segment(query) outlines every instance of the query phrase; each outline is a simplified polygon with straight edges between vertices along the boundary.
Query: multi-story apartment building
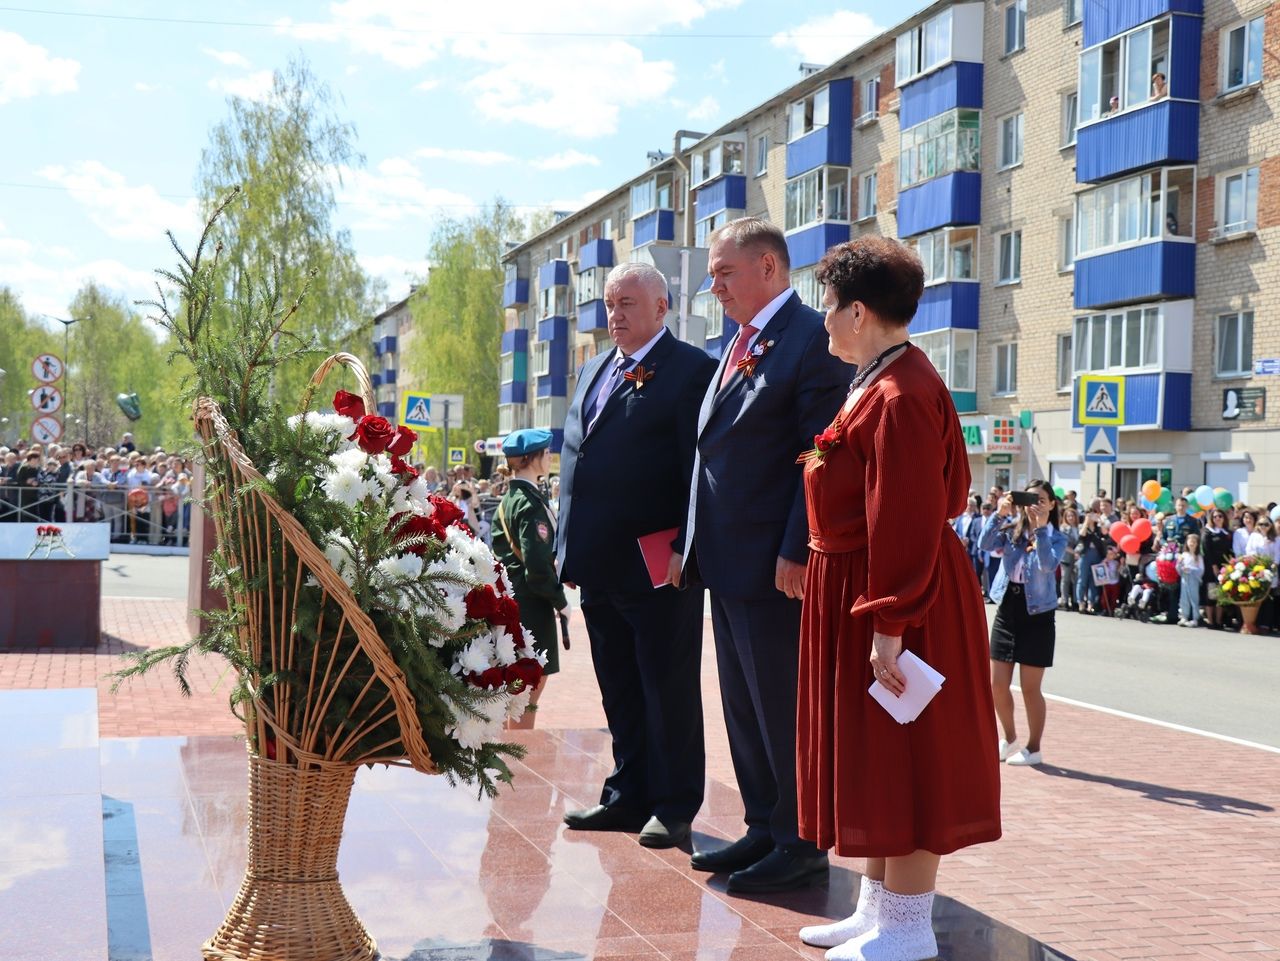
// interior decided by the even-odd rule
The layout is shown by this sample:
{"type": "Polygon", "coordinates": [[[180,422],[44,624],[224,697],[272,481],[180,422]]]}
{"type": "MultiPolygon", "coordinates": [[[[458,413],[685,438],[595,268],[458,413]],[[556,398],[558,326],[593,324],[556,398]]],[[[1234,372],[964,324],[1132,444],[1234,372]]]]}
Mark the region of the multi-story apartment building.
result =
{"type": "Polygon", "coordinates": [[[928,284],[910,332],[949,385],[968,438],[975,489],[1041,477],[1088,495],[1097,487],[1132,497],[1149,478],[1168,486],[1221,486],[1254,503],[1280,498],[1280,412],[1265,403],[1271,377],[1280,375],[1280,188],[1280,3],[1260,0],[1014,0],[985,3],[940,1],[708,135],[678,136],[671,155],[508,254],[500,428],[561,427],[577,368],[608,341],[601,298],[603,277],[615,262],[644,258],[671,277],[676,333],[717,355],[732,332],[705,281],[706,235],[726,220],[744,214],[764,216],[784,228],[792,258],[792,284],[808,304],[819,305],[813,266],[829,245],[874,231],[916,246],[928,284]],[[1114,464],[1085,465],[1080,378],[1119,377],[1123,417],[1114,464]]]}
{"type": "Polygon", "coordinates": [[[399,415],[399,400],[403,389],[414,387],[412,375],[403,365],[402,358],[413,336],[413,321],[410,303],[416,290],[415,286],[406,298],[392,305],[374,318],[373,329],[373,344],[375,362],[370,374],[377,401],[377,413],[395,422],[399,415]]]}

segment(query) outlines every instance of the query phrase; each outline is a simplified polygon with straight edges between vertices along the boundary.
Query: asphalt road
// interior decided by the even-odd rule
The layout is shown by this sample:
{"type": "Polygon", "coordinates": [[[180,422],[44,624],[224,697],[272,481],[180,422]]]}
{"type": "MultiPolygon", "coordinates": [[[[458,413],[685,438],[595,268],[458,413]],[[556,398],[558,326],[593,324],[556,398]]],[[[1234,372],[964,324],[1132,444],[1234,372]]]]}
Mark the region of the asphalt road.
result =
{"type": "MultiPolygon", "coordinates": [[[[1046,673],[1045,692],[1095,705],[1280,748],[1280,636],[1247,636],[1204,629],[1190,629],[1058,612],[1055,666],[1046,673]]],[[[186,598],[188,558],[113,554],[103,569],[103,591],[105,596],[186,598]]],[[[994,616],[994,607],[987,606],[988,616],[994,616]]]]}

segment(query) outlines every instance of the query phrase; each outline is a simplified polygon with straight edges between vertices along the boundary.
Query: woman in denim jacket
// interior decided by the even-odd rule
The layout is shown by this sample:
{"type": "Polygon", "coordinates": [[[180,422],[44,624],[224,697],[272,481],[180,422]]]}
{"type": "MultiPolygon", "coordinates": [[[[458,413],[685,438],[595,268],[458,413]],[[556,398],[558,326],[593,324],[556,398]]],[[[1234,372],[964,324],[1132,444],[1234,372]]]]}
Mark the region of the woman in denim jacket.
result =
{"type": "Polygon", "coordinates": [[[990,593],[998,608],[991,634],[992,685],[996,712],[1005,736],[998,745],[1000,759],[1012,765],[1032,765],[1042,763],[1041,742],[1047,710],[1041,688],[1045,668],[1052,666],[1055,640],[1055,614],[1058,596],[1055,574],[1067,547],[1067,537],[1059,529],[1059,501],[1047,481],[1034,480],[1025,489],[1038,494],[1039,503],[1018,509],[1007,494],[983,528],[980,545],[985,550],[1004,549],[1001,564],[990,593]],[[1030,733],[1024,748],[1018,747],[1011,687],[1014,663],[1020,664],[1019,676],[1030,733]]]}

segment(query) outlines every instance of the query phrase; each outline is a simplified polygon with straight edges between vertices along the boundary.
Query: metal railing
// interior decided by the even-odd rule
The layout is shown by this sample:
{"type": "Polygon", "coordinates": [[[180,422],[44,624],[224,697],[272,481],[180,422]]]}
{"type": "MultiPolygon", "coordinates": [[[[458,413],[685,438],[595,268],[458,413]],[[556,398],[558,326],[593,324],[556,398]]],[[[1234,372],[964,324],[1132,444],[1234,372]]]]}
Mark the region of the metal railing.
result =
{"type": "Polygon", "coordinates": [[[0,523],[102,523],[111,524],[111,543],[180,547],[188,547],[192,508],[191,498],[171,488],[146,486],[129,489],[122,485],[51,483],[19,487],[11,480],[0,484],[0,523]]]}

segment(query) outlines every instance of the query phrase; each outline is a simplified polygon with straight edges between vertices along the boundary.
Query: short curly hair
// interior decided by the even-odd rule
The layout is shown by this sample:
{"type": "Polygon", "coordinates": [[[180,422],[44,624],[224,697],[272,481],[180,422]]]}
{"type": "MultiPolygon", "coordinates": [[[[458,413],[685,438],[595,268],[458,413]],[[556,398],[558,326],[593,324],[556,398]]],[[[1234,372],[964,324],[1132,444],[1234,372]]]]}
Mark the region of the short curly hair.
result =
{"type": "Polygon", "coordinates": [[[920,259],[912,249],[895,240],[879,236],[868,236],[834,246],[828,250],[819,263],[816,272],[817,282],[834,290],[838,307],[842,309],[855,301],[861,301],[886,323],[907,326],[915,315],[924,285],[924,273],[920,259]]]}

